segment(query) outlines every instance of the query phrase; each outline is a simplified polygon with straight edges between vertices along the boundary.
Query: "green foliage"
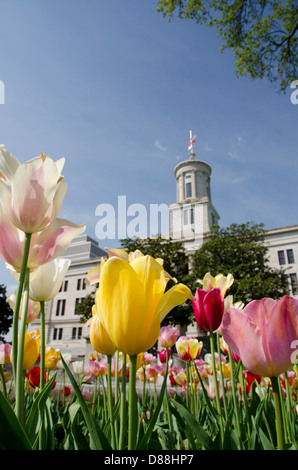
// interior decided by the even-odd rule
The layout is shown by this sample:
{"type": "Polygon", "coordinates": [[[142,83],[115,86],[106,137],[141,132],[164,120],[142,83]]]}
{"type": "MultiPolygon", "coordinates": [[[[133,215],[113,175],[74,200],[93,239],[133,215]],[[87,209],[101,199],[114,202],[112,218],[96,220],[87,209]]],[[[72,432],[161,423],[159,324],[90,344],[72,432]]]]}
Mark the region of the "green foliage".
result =
{"type": "MultiPolygon", "coordinates": [[[[121,240],[122,248],[129,252],[140,250],[143,254],[152,256],[154,258],[161,258],[163,261],[163,266],[166,272],[167,272],[179,282],[186,284],[189,279],[188,274],[188,264],[189,260],[182,243],[172,241],[172,239],[166,239],[159,235],[153,238],[149,237],[144,239],[127,239],[121,240]]],[[[173,309],[166,317],[163,322],[162,326],[169,325],[175,325],[179,324],[185,326],[192,322],[193,314],[190,302],[186,303],[173,309]]],[[[169,288],[173,285],[173,281],[169,281],[167,288],[169,288]]]]}
{"type": "Polygon", "coordinates": [[[6,296],[6,288],[2,283],[0,286],[0,313],[1,311],[0,318],[0,341],[4,341],[4,337],[9,331],[12,325],[13,317],[13,312],[8,303],[6,296]]]}
{"type": "Polygon", "coordinates": [[[235,57],[235,71],[238,76],[249,75],[252,79],[265,78],[270,82],[279,84],[279,91],[284,91],[297,76],[298,58],[298,6],[296,0],[251,0],[247,1],[237,0],[230,1],[224,0],[215,1],[203,0],[157,0],[157,11],[163,14],[163,16],[172,19],[176,10],[179,18],[192,19],[201,24],[205,24],[216,29],[221,40],[221,51],[228,49],[233,49],[235,57]]]}
{"type": "Polygon", "coordinates": [[[95,291],[86,296],[85,298],[82,298],[80,302],[76,304],[75,310],[75,314],[80,316],[80,323],[86,323],[88,319],[92,318],[92,306],[94,305],[95,301],[95,291]]]}
{"type": "Polygon", "coordinates": [[[262,224],[256,224],[249,222],[241,225],[233,224],[226,228],[212,227],[209,239],[192,257],[192,271],[193,282],[197,279],[203,279],[204,275],[209,272],[214,276],[220,273],[224,275],[233,274],[235,280],[228,293],[234,295],[234,301],[242,301],[246,303],[266,297],[279,298],[287,293],[287,281],[284,275],[284,271],[271,268],[268,264],[268,249],[265,245],[264,240],[264,230],[262,224]]]}

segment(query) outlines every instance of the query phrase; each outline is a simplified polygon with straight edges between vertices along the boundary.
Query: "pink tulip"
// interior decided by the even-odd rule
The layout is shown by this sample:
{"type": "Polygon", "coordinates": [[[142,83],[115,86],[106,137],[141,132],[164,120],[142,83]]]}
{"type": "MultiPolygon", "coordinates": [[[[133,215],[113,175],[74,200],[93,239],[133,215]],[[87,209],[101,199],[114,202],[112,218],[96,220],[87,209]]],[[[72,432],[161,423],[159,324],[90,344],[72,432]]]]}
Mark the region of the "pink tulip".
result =
{"type": "Polygon", "coordinates": [[[192,300],[192,303],[196,322],[200,330],[205,331],[211,332],[216,331],[219,327],[221,323],[223,317],[224,311],[224,301],[219,288],[214,288],[209,291],[197,288],[195,296],[195,300],[192,300]]]}
{"type": "Polygon", "coordinates": [[[106,374],[106,370],[104,366],[104,365],[97,361],[90,361],[89,364],[89,370],[90,374],[94,377],[97,377],[106,374]]]}
{"type": "Polygon", "coordinates": [[[156,357],[150,353],[148,353],[147,351],[143,353],[143,364],[147,365],[153,363],[151,362],[155,361],[156,357]]]}
{"type": "MultiPolygon", "coordinates": [[[[65,251],[72,239],[79,235],[85,231],[85,225],[80,226],[72,223],[66,220],[57,218],[43,231],[32,234],[28,262],[28,269],[33,270],[59,256],[65,251]]],[[[2,207],[0,207],[0,257],[7,263],[12,266],[15,271],[20,272],[21,268],[24,249],[25,237],[24,232],[15,227],[3,213],[2,207]]]]}
{"type": "Polygon", "coordinates": [[[0,364],[9,364],[10,362],[10,358],[11,350],[12,346],[8,343],[2,343],[0,346],[0,364]]]}
{"type": "Polygon", "coordinates": [[[171,348],[176,342],[180,334],[180,332],[178,329],[174,329],[168,326],[165,326],[160,329],[160,331],[158,339],[160,346],[164,348],[171,348]]]}
{"type": "Polygon", "coordinates": [[[0,181],[0,196],[3,209],[6,215],[15,226],[26,233],[32,233],[41,231],[49,225],[58,215],[62,207],[62,203],[66,192],[67,186],[61,175],[65,160],[61,159],[55,162],[50,158],[43,154],[22,164],[4,149],[0,147],[1,160],[3,167],[3,171],[9,174],[2,173],[2,178],[0,181]]]}
{"type": "Polygon", "coordinates": [[[292,343],[298,339],[298,301],[288,296],[284,296],[279,300],[275,300],[268,298],[252,301],[242,310],[234,308],[229,309],[224,315],[221,328],[224,339],[230,347],[240,358],[246,368],[255,374],[267,377],[277,377],[291,366],[292,343]]]}

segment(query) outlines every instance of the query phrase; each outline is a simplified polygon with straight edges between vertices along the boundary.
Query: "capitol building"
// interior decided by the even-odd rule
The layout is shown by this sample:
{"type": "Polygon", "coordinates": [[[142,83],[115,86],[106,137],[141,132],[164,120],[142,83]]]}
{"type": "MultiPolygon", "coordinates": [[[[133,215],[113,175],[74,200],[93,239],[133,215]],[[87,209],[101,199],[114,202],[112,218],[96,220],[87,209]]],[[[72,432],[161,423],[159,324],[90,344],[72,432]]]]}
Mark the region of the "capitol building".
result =
{"type": "MultiPolygon", "coordinates": [[[[46,323],[46,345],[60,350],[62,354],[70,353],[73,360],[83,360],[91,350],[88,327],[80,322],[80,317],[74,313],[76,304],[93,291],[95,286],[86,286],[85,277],[89,270],[100,263],[101,257],[106,257],[107,253],[99,247],[98,242],[88,235],[81,235],[72,241],[68,248],[64,253],[62,257],[70,259],[71,263],[59,293],[52,301],[46,303],[45,317],[46,323]]],[[[175,241],[181,242],[188,253],[196,251],[208,238],[208,234],[212,225],[219,224],[220,217],[212,203],[211,194],[211,167],[205,162],[196,159],[192,144],[188,159],[179,163],[174,169],[174,173],[176,181],[176,201],[169,205],[170,225],[170,231],[168,235],[175,241]]],[[[297,281],[298,265],[298,225],[270,229],[265,232],[265,243],[268,247],[269,263],[272,268],[283,268],[288,278],[290,295],[298,299],[298,285],[297,281]]],[[[41,325],[38,318],[34,323],[37,328],[41,325]]],[[[195,335],[190,326],[187,334],[195,335]]]]}

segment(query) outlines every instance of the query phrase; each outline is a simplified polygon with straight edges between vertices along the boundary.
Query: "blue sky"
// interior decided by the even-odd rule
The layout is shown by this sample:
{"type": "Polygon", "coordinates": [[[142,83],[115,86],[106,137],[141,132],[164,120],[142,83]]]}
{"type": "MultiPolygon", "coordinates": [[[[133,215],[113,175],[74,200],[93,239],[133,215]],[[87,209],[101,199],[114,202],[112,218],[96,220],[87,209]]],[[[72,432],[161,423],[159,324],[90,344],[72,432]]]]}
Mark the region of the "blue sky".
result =
{"type": "MultiPolygon", "coordinates": [[[[43,152],[54,159],[65,157],[64,175],[68,188],[60,216],[78,224],[87,223],[87,234],[95,238],[96,206],[105,203],[117,207],[118,196],[126,195],[127,205],[138,203],[145,205],[175,202],[176,192],[174,166],[189,157],[187,148],[190,128],[198,136],[195,146],[196,158],[205,161],[212,167],[211,186],[213,204],[220,215],[221,226],[249,221],[263,222],[266,228],[297,224],[298,161],[297,156],[297,128],[298,106],[290,102],[290,83],[286,94],[279,95],[274,87],[264,80],[235,77],[232,52],[218,53],[220,43],[215,31],[188,21],[176,19],[170,23],[155,12],[155,0],[50,0],[0,0],[1,27],[0,32],[0,79],[5,85],[5,104],[0,104],[0,142],[23,162],[43,152]]],[[[0,281],[10,288],[14,280],[1,261],[0,281]]],[[[99,240],[100,246],[116,246],[116,240],[99,240]]]]}

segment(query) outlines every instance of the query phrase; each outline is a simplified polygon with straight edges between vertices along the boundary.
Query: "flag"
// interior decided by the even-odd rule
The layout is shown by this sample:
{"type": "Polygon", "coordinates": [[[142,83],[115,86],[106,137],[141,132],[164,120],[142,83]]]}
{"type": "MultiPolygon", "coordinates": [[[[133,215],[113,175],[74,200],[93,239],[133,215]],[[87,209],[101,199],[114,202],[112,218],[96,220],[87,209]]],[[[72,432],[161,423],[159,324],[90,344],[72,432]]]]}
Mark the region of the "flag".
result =
{"type": "Polygon", "coordinates": [[[195,143],[196,136],[193,137],[192,136],[189,142],[188,149],[189,150],[191,150],[193,148],[193,144],[195,143]]]}

